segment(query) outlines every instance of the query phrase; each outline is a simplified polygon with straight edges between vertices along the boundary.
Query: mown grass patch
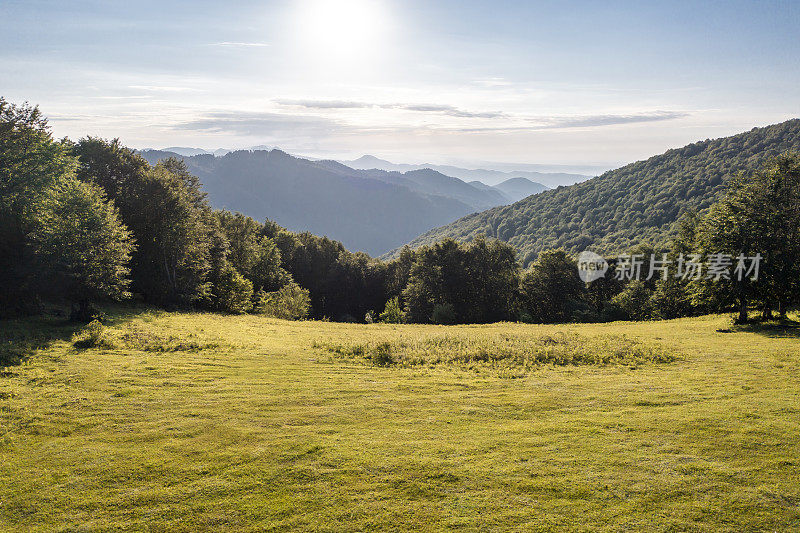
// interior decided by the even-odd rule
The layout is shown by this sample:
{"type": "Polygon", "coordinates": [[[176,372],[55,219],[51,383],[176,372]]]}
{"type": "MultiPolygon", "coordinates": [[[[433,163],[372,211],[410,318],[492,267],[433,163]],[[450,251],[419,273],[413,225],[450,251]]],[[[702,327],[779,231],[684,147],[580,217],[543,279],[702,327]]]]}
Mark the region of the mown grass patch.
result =
{"type": "Polygon", "coordinates": [[[437,335],[403,339],[379,339],[363,343],[345,344],[314,341],[314,347],[330,354],[337,359],[362,362],[376,366],[389,366],[406,367],[450,365],[471,369],[491,368],[524,370],[541,365],[575,366],[584,365],[638,365],[648,363],[670,363],[680,358],[680,353],[657,342],[645,341],[618,334],[594,335],[589,336],[571,332],[553,332],[548,334],[471,336],[457,335],[437,335]]]}
{"type": "Polygon", "coordinates": [[[731,323],[722,316],[636,323],[552,325],[501,324],[448,326],[293,322],[251,315],[227,316],[211,313],[160,313],[123,309],[107,313],[106,329],[116,337],[139,331],[164,341],[220,343],[220,349],[158,352],[124,348],[75,349],[70,339],[75,329],[56,318],[0,323],[0,335],[25,339],[41,333],[47,342],[20,365],[0,370],[0,531],[442,531],[800,531],[800,402],[800,339],[745,331],[715,332],[731,323]],[[677,350],[680,359],[671,364],[541,365],[528,371],[505,366],[486,372],[465,371],[454,365],[408,369],[369,362],[318,364],[336,358],[313,341],[343,346],[419,344],[439,350],[425,339],[461,339],[468,348],[482,338],[490,345],[524,345],[563,334],[569,339],[623,338],[677,350]]]}

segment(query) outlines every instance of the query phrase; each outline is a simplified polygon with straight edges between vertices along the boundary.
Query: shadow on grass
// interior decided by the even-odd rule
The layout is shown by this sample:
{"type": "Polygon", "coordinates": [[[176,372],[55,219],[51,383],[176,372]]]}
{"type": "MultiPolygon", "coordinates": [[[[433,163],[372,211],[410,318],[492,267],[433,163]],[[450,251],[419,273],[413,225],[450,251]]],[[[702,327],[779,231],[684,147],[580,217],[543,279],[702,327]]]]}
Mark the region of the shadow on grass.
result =
{"type": "Polygon", "coordinates": [[[749,332],[758,334],[773,338],[800,338],[800,322],[790,319],[774,319],[776,320],[757,321],[746,324],[734,326],[732,331],[749,332]]]}
{"type": "MultiPolygon", "coordinates": [[[[52,307],[42,314],[28,317],[0,320],[0,378],[6,373],[2,368],[18,365],[39,350],[45,349],[60,341],[69,341],[76,332],[83,328],[86,324],[77,322],[73,322],[68,319],[69,313],[68,309],[52,307]]],[[[116,306],[101,308],[106,318],[103,323],[114,324],[127,321],[146,310],[138,306],[116,306]]]]}

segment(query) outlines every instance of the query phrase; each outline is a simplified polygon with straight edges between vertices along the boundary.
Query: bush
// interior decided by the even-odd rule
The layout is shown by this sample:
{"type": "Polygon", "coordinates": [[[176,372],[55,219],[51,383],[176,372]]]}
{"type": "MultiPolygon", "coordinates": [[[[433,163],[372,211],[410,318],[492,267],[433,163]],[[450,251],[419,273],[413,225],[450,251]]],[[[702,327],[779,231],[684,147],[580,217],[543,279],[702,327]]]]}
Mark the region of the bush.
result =
{"type": "Polygon", "coordinates": [[[634,280],[629,283],[622,292],[613,298],[610,303],[612,307],[616,307],[626,319],[633,320],[645,320],[651,318],[653,314],[652,297],[652,292],[642,281],[634,280]]]}
{"type": "Polygon", "coordinates": [[[98,348],[114,348],[115,345],[112,339],[102,324],[98,319],[94,319],[88,324],[73,336],[72,342],[74,347],[79,349],[98,348]]]}
{"type": "Polygon", "coordinates": [[[309,291],[301,287],[295,283],[290,283],[277,291],[269,292],[259,291],[255,307],[255,312],[261,314],[283,319],[294,320],[302,319],[307,317],[310,311],[310,298],[309,291]]]}
{"type": "Polygon", "coordinates": [[[389,300],[386,304],[384,311],[380,314],[379,318],[381,322],[398,324],[405,322],[405,314],[400,306],[399,299],[397,296],[389,300]]]}
{"type": "Polygon", "coordinates": [[[218,310],[231,313],[240,314],[250,311],[252,307],[253,287],[251,282],[245,278],[232,267],[229,266],[222,271],[215,287],[216,307],[218,310]]]}

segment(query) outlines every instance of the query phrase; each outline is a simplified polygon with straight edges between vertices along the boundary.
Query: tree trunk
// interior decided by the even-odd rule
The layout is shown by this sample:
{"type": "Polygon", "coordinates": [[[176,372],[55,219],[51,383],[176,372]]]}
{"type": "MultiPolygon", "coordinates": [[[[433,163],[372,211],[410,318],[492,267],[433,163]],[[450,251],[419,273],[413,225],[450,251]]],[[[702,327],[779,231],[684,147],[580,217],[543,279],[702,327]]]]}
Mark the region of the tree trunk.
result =
{"type": "Polygon", "coordinates": [[[738,317],[736,323],[743,324],[748,322],[748,312],[747,301],[744,296],[740,296],[739,301],[739,308],[738,317]]]}

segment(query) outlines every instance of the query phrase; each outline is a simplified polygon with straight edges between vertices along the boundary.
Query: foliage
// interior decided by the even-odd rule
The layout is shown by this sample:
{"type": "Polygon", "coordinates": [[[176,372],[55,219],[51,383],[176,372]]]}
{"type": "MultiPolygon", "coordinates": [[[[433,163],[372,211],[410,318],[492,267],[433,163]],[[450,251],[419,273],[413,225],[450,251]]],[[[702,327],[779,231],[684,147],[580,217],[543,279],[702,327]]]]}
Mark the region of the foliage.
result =
{"type": "Polygon", "coordinates": [[[214,285],[214,296],[215,308],[221,311],[237,314],[245,313],[251,310],[253,306],[253,284],[236,270],[231,266],[227,266],[222,272],[214,285]]]}
{"type": "Polygon", "coordinates": [[[107,201],[101,189],[94,185],[80,182],[73,178],[65,180],[37,204],[38,222],[30,237],[38,264],[37,270],[43,284],[52,295],[56,290],[69,298],[85,306],[92,300],[109,297],[119,299],[128,297],[129,273],[128,263],[134,248],[129,231],[121,224],[115,207],[107,201]]]}
{"type": "Polygon", "coordinates": [[[47,121],[38,109],[27,104],[17,106],[0,97],[0,316],[28,312],[36,309],[36,292],[32,285],[36,272],[30,246],[30,235],[36,226],[37,216],[36,205],[60,183],[71,178],[74,174],[77,161],[69,155],[69,149],[65,144],[53,140],[47,121]]]}
{"type": "Polygon", "coordinates": [[[521,303],[522,309],[529,321],[543,323],[565,322],[571,319],[571,307],[584,296],[585,287],[579,276],[576,262],[562,249],[543,252],[529,270],[523,275],[521,283],[521,303]]]}
{"type": "Polygon", "coordinates": [[[407,341],[401,340],[386,341],[378,340],[363,344],[350,345],[330,344],[316,345],[339,358],[368,361],[377,366],[399,366],[403,367],[452,365],[475,369],[513,368],[527,370],[543,364],[558,365],[607,365],[612,364],[637,365],[647,363],[671,363],[680,357],[675,351],[657,343],[644,342],[621,335],[601,335],[588,337],[574,333],[557,332],[552,334],[505,336],[488,335],[478,338],[466,338],[460,335],[426,336],[407,341]]]}
{"type": "Polygon", "coordinates": [[[762,261],[757,282],[747,275],[732,275],[730,279],[713,280],[703,279],[693,284],[695,299],[701,301],[716,300],[721,306],[736,302],[739,322],[747,322],[749,305],[755,302],[767,310],[775,307],[783,317],[790,305],[797,303],[800,289],[800,156],[785,154],[768,163],[764,168],[750,174],[742,174],[731,180],[724,197],[711,209],[698,228],[697,243],[706,256],[723,253],[733,257],[735,267],[739,254],[750,257],[760,254],[762,261]]]}
{"type": "Polygon", "coordinates": [[[309,315],[311,303],[310,292],[294,283],[290,283],[277,291],[267,293],[261,289],[257,294],[255,308],[255,312],[269,316],[291,320],[297,320],[306,318],[309,315]]]}
{"type": "Polygon", "coordinates": [[[114,348],[115,344],[106,329],[100,321],[95,319],[90,322],[83,328],[73,336],[72,341],[73,346],[78,349],[101,348],[114,348]]]}
{"type": "Polygon", "coordinates": [[[400,304],[399,297],[393,297],[387,301],[384,311],[379,315],[379,319],[381,322],[397,324],[405,322],[405,314],[400,304]]]}
{"type": "Polygon", "coordinates": [[[453,305],[448,302],[441,302],[434,305],[431,314],[431,323],[441,325],[450,325],[455,324],[458,320],[456,312],[453,305]]]}
{"type": "Polygon", "coordinates": [[[598,177],[576,185],[549,190],[510,205],[467,216],[448,225],[429,231],[410,243],[412,247],[425,246],[446,238],[467,241],[481,235],[502,240],[518,249],[525,265],[534,261],[544,249],[564,248],[569,254],[579,252],[590,247],[602,253],[625,252],[638,243],[664,244],[677,233],[676,222],[686,213],[705,210],[724,194],[725,181],[743,171],[752,172],[770,159],[788,150],[800,151],[800,118],[729,137],[694,143],[605,173],[598,177]]]}
{"type": "Polygon", "coordinates": [[[622,292],[611,299],[610,304],[612,307],[620,311],[623,318],[629,320],[646,320],[652,317],[653,313],[652,302],[653,293],[642,280],[632,280],[625,288],[622,292]]]}
{"type": "Polygon", "coordinates": [[[282,266],[280,250],[271,239],[263,235],[264,227],[253,219],[240,214],[223,210],[215,212],[220,228],[228,243],[228,250],[227,259],[234,268],[252,282],[256,290],[262,289],[268,292],[277,290],[291,282],[291,276],[282,266]]]}
{"type": "Polygon", "coordinates": [[[388,298],[386,292],[386,264],[371,258],[365,254],[348,252],[341,243],[307,233],[292,233],[268,220],[264,226],[264,235],[272,240],[279,249],[282,267],[289,272],[296,283],[310,292],[311,300],[311,316],[318,318],[328,317],[339,319],[345,316],[363,317],[368,310],[381,308],[388,298]]]}
{"type": "Polygon", "coordinates": [[[214,225],[210,208],[207,204],[196,177],[191,175],[179,160],[166,160],[153,168],[143,159],[131,150],[122,146],[117,139],[110,141],[88,137],[77,143],[74,149],[80,161],[78,175],[82,180],[100,185],[118,208],[123,222],[131,231],[137,243],[131,266],[133,290],[143,295],[147,300],[167,305],[188,305],[206,296],[211,288],[207,278],[211,268],[214,225]]]}
{"type": "Polygon", "coordinates": [[[403,295],[409,320],[413,322],[430,322],[436,306],[451,305],[453,312],[453,323],[477,323],[492,322],[510,319],[519,282],[519,271],[514,249],[496,240],[488,241],[480,238],[467,245],[461,245],[452,240],[446,240],[418,251],[403,295]]]}

